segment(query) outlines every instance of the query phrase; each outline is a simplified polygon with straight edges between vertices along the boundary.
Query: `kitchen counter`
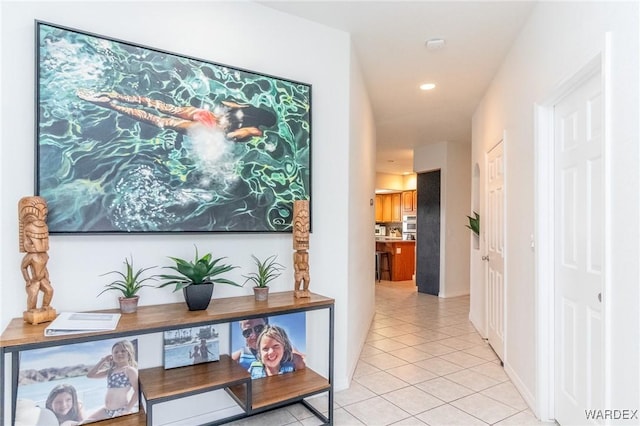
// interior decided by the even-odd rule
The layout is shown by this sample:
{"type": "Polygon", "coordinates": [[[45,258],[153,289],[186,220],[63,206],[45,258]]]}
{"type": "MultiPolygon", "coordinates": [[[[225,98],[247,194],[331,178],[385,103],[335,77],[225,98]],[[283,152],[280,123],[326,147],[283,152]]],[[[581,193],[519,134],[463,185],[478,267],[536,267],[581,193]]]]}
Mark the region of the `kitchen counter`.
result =
{"type": "Polygon", "coordinates": [[[404,240],[400,238],[386,237],[376,237],[376,251],[389,252],[391,272],[391,281],[404,281],[413,279],[415,272],[415,240],[404,240]]]}
{"type": "Polygon", "coordinates": [[[402,237],[375,237],[375,241],[378,242],[402,243],[415,243],[415,240],[403,240],[402,237]]]}

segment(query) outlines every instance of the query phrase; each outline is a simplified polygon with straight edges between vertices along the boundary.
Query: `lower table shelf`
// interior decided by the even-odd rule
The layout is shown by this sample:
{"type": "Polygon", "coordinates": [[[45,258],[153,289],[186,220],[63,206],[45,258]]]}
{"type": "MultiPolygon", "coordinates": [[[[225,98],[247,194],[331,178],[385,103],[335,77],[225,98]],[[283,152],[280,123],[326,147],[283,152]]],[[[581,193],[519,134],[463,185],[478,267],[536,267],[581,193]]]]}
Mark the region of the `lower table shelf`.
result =
{"type": "MultiPolygon", "coordinates": [[[[258,379],[251,380],[251,389],[252,395],[250,412],[260,411],[275,405],[286,404],[302,398],[330,390],[330,384],[327,379],[308,368],[290,373],[258,379]]],[[[229,389],[239,400],[245,397],[243,386],[230,386],[229,389]]]]}
{"type": "Polygon", "coordinates": [[[160,367],[145,369],[139,371],[140,390],[147,403],[158,403],[212,390],[233,386],[244,386],[251,380],[248,372],[241,367],[227,355],[221,355],[218,361],[171,369],[160,367]]]}
{"type": "Polygon", "coordinates": [[[248,372],[241,367],[227,355],[221,355],[218,361],[166,370],[162,367],[139,370],[140,392],[146,403],[147,415],[139,419],[131,415],[131,425],[146,424],[150,426],[153,422],[153,406],[157,404],[219,389],[225,389],[247,415],[301,400],[306,397],[331,390],[329,381],[309,368],[281,375],[252,380],[248,372]]]}

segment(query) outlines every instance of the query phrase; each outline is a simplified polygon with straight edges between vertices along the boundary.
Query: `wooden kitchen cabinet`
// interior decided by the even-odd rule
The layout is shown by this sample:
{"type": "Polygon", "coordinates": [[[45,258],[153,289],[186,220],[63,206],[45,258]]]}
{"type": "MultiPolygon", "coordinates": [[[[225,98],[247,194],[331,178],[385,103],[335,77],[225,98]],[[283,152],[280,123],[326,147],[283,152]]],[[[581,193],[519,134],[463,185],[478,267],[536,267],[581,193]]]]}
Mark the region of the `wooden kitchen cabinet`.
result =
{"type": "Polygon", "coordinates": [[[392,209],[391,202],[391,198],[389,194],[385,194],[383,195],[382,196],[382,221],[385,222],[390,222],[391,220],[391,215],[392,209]]]}
{"type": "Polygon", "coordinates": [[[402,198],[401,193],[394,193],[390,194],[391,202],[391,213],[390,222],[398,222],[402,221],[402,198]]]}
{"type": "Polygon", "coordinates": [[[383,196],[381,195],[375,195],[375,222],[382,222],[383,220],[383,196]]]}
{"type": "Polygon", "coordinates": [[[410,191],[406,191],[402,192],[402,207],[403,213],[414,213],[417,208],[417,196],[416,198],[417,191],[414,190],[410,191]]]}
{"type": "Polygon", "coordinates": [[[375,204],[375,218],[376,222],[401,222],[402,218],[402,202],[401,193],[394,193],[390,194],[380,194],[376,195],[375,204]]]}

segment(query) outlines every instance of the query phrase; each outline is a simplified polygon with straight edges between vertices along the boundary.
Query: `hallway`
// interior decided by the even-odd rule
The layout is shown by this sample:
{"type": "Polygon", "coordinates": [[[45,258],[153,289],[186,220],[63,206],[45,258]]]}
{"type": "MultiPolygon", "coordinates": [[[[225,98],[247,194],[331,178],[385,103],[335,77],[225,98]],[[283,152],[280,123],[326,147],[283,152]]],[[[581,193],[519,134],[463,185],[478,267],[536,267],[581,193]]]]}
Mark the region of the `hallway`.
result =
{"type": "MultiPolygon", "coordinates": [[[[489,346],[477,333],[468,319],[469,297],[442,299],[416,292],[414,283],[381,281],[376,287],[376,313],[351,384],[350,388],[335,394],[334,424],[339,426],[350,425],[540,425],[501,367],[499,361],[489,346]]],[[[299,404],[232,423],[236,425],[317,425],[320,421],[299,404]]],[[[326,410],[326,398],[318,398],[317,408],[322,411],[326,410]]]]}

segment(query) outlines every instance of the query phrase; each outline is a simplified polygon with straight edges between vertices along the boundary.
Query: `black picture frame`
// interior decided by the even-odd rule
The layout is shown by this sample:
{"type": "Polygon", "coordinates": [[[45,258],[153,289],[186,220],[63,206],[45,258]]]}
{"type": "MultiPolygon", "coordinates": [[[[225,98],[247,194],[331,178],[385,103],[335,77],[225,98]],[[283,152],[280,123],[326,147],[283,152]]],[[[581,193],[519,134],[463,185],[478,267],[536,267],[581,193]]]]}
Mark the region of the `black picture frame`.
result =
{"type": "Polygon", "coordinates": [[[212,62],[36,20],[36,140],[35,193],[46,199],[49,208],[48,227],[51,234],[104,234],[246,232],[292,232],[293,200],[311,198],[311,85],[212,62]]]}

